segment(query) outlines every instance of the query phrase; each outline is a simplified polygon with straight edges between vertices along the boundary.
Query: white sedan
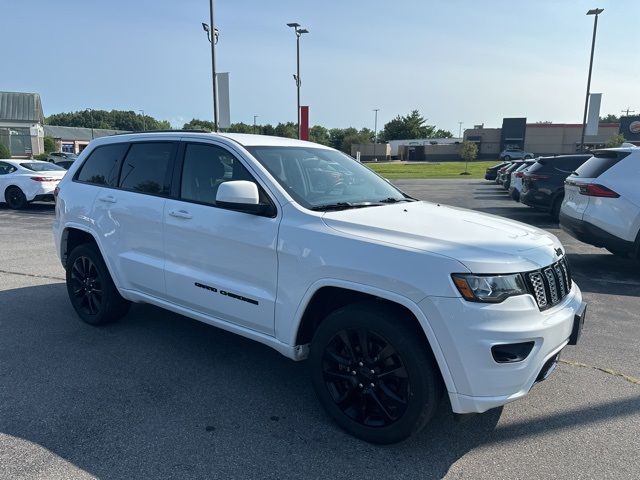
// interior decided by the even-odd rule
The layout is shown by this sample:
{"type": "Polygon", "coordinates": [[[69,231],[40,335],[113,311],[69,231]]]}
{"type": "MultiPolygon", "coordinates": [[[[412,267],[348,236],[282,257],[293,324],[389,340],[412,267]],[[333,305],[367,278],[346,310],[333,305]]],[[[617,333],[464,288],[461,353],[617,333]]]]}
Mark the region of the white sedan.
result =
{"type": "Polygon", "coordinates": [[[53,201],[55,189],[67,170],[50,162],[31,160],[18,160],[0,159],[0,202],[4,201],[11,209],[22,209],[31,201],[53,201]]]}

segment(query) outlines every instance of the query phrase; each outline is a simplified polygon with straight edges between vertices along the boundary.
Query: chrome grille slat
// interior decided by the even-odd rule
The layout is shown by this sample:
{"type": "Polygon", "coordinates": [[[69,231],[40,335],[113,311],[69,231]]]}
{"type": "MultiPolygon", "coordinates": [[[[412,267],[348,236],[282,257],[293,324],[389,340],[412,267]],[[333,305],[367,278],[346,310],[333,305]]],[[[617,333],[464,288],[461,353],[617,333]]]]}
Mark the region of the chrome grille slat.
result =
{"type": "Polygon", "coordinates": [[[568,293],[568,291],[566,287],[565,278],[560,266],[557,262],[553,267],[553,269],[555,273],[558,280],[560,295],[561,299],[562,298],[568,293]]]}
{"type": "Polygon", "coordinates": [[[558,303],[559,297],[557,289],[556,282],[553,272],[551,268],[544,269],[544,274],[546,278],[547,282],[547,286],[549,290],[551,298],[551,303],[554,304],[558,303]]]}
{"type": "Polygon", "coordinates": [[[523,274],[531,292],[532,293],[540,310],[546,309],[556,305],[562,301],[571,292],[571,280],[570,271],[566,262],[566,257],[544,268],[523,274]]]}

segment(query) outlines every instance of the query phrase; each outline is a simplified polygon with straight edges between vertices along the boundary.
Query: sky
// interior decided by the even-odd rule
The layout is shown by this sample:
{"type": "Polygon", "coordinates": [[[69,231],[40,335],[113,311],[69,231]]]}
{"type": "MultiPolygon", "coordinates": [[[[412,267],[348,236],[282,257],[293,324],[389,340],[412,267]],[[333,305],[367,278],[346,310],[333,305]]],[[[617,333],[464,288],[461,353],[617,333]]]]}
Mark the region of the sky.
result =
{"type": "MultiPolygon", "coordinates": [[[[301,38],[301,104],[310,106],[310,123],[330,127],[374,128],[374,108],[379,108],[378,128],[396,116],[418,109],[429,123],[457,134],[460,121],[465,129],[483,123],[488,127],[501,127],[502,117],[527,117],[528,122],[581,123],[584,105],[593,20],[585,11],[597,7],[606,9],[599,19],[591,91],[603,94],[601,113],[619,113],[628,107],[640,113],[640,56],[637,38],[640,0],[323,0],[216,0],[216,24],[221,33],[216,55],[218,72],[230,72],[231,121],[267,123],[296,121],[295,34],[285,23],[296,21],[311,32],[301,38]]],[[[41,94],[45,115],[88,108],[139,110],[178,127],[193,118],[212,119],[210,47],[200,23],[209,21],[209,0],[0,0],[2,63],[0,67],[0,90],[34,92],[41,94]]]]}

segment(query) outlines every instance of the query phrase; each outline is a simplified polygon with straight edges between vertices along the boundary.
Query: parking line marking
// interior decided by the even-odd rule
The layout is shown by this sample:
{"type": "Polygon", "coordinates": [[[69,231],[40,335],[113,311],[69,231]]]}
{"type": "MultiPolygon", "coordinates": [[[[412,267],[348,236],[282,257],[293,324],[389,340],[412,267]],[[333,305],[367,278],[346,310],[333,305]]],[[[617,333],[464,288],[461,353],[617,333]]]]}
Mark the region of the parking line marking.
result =
{"type": "Polygon", "coordinates": [[[568,361],[560,359],[559,362],[567,365],[579,367],[583,368],[587,368],[600,371],[607,374],[620,377],[628,382],[636,385],[640,385],[640,379],[616,371],[611,369],[585,364],[586,363],[568,361]]]}
{"type": "Polygon", "coordinates": [[[2,270],[0,270],[0,273],[24,276],[36,278],[50,279],[55,280],[60,280],[65,281],[66,279],[61,277],[57,277],[44,275],[31,274],[27,273],[10,271],[2,270]]]}

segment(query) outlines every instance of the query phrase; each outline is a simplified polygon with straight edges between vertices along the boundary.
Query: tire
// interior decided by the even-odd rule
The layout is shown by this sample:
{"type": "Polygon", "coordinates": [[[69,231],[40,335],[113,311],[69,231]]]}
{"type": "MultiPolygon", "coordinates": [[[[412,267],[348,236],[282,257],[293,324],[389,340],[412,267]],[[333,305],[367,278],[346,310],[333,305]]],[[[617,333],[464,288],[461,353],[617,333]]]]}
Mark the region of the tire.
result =
{"type": "Polygon", "coordinates": [[[89,243],[80,245],[73,249],[67,260],[66,277],[67,290],[71,302],[77,313],[84,322],[93,325],[101,325],[116,321],[126,314],[131,303],[121,297],[114,284],[104,261],[96,245],[89,243]]]}
{"type": "Polygon", "coordinates": [[[533,156],[527,155],[525,157],[524,155],[524,160],[531,159],[533,159],[533,156]]]}
{"type": "Polygon", "coordinates": [[[563,200],[562,196],[555,199],[551,209],[550,214],[552,218],[555,222],[559,222],[559,217],[561,206],[563,200]]]}
{"type": "Polygon", "coordinates": [[[395,310],[375,303],[362,303],[349,305],[330,313],[321,323],[314,335],[309,356],[312,382],[320,403],[341,428],[356,437],[371,443],[386,444],[399,442],[420,431],[434,415],[442,394],[442,382],[437,365],[424,338],[408,320],[395,310]],[[384,360],[376,356],[381,352],[386,352],[384,360]]]}
{"type": "Polygon", "coordinates": [[[19,187],[15,186],[11,186],[6,189],[5,194],[5,200],[10,209],[20,210],[25,208],[28,202],[24,193],[19,187]]]}
{"type": "Polygon", "coordinates": [[[503,160],[508,162],[509,160],[510,162],[511,158],[509,155],[507,155],[503,157],[503,160]]]}

